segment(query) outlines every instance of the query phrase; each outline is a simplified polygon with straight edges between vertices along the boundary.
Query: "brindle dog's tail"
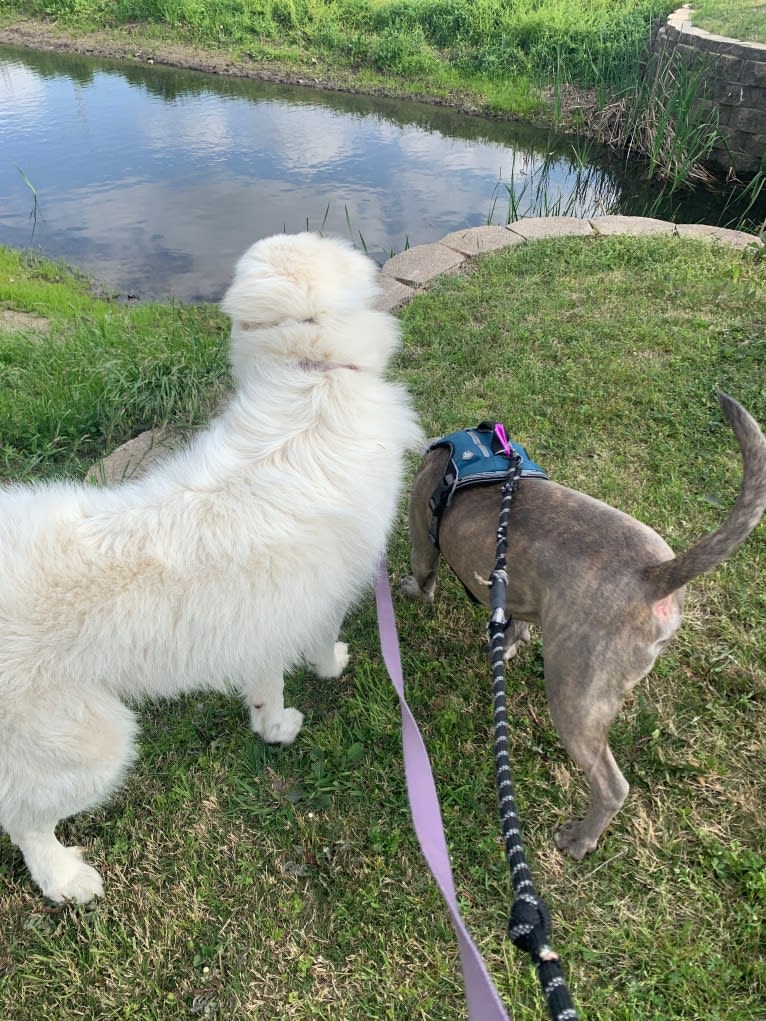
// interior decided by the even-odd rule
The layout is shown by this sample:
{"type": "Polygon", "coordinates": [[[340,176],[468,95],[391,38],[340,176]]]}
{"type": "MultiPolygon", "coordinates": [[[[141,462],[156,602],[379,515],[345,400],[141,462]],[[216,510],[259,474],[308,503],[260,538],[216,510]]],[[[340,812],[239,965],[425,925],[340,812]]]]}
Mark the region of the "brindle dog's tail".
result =
{"type": "Polygon", "coordinates": [[[707,535],[687,551],[673,559],[647,568],[645,572],[655,599],[662,599],[679,589],[692,579],[722,562],[756,527],[766,509],[766,440],[756,420],[736,401],[719,390],[718,395],[719,403],[735,434],[743,457],[744,471],[741,489],[731,513],[717,530],[707,535]]]}

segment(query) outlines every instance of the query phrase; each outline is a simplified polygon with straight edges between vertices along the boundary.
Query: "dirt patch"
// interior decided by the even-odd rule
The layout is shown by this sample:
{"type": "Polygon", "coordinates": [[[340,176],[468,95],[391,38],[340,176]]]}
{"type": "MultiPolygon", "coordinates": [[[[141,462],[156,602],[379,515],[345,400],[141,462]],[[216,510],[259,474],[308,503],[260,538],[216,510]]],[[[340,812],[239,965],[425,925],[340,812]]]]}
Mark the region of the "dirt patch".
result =
{"type": "Polygon", "coordinates": [[[0,309],[0,331],[9,332],[20,330],[26,330],[48,334],[50,327],[49,319],[28,313],[11,309],[0,309]]]}
{"type": "MultiPolygon", "coordinates": [[[[67,52],[91,56],[98,56],[151,64],[156,63],[174,67],[186,68],[219,74],[236,74],[244,76],[247,72],[246,63],[225,53],[202,51],[183,45],[163,42],[147,46],[146,41],[134,38],[136,30],[130,26],[112,32],[96,31],[81,35],[73,35],[56,23],[44,23],[32,21],[22,21],[0,28],[0,43],[49,52],[67,52]]],[[[264,67],[264,75],[269,76],[269,69],[264,67]]],[[[253,72],[252,77],[261,77],[253,72]]]]}
{"type": "Polygon", "coordinates": [[[224,75],[259,78],[295,84],[301,76],[286,74],[275,67],[254,64],[224,51],[205,51],[181,44],[169,42],[148,43],[143,35],[139,35],[139,26],[128,26],[108,32],[96,31],[81,35],[72,34],[54,22],[19,21],[0,29],[0,43],[49,52],[66,52],[189,69],[224,75]]]}

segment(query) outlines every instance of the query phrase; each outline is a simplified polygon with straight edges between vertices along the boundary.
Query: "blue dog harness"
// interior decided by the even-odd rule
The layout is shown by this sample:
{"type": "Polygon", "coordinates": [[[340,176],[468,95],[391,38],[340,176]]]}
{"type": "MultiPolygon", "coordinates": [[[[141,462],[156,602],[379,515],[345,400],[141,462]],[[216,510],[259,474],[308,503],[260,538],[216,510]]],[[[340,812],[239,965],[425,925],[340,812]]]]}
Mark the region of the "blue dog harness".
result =
{"type": "Polygon", "coordinates": [[[434,545],[439,549],[439,528],[442,515],[450,505],[455,493],[460,489],[475,485],[497,483],[504,479],[512,464],[512,453],[521,458],[520,478],[537,478],[545,480],[548,476],[538,463],[533,461],[524,447],[513,440],[507,441],[511,451],[505,453],[498,429],[504,434],[504,430],[494,423],[485,421],[473,429],[462,430],[447,435],[430,443],[429,450],[446,447],[450,450],[450,457],[439,485],[433,491],[429,503],[433,516],[429,536],[434,545]]]}

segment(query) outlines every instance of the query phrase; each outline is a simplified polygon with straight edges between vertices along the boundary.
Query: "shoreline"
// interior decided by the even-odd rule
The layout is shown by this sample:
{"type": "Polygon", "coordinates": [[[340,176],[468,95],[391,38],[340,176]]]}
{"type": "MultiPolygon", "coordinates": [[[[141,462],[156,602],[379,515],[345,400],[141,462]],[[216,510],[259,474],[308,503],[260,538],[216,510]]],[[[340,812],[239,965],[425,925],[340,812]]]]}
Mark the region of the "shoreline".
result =
{"type": "MultiPolygon", "coordinates": [[[[249,79],[277,84],[302,86],[322,90],[403,100],[450,108],[467,115],[498,121],[521,121],[536,127],[554,129],[553,120],[524,118],[508,113],[497,112],[468,95],[440,96],[396,86],[386,87],[364,81],[351,70],[332,70],[312,62],[295,63],[292,68],[280,62],[243,57],[230,50],[212,50],[166,39],[149,39],[144,32],[133,34],[133,26],[103,30],[94,30],[78,36],[56,23],[25,19],[0,24],[0,44],[42,52],[67,53],[88,57],[110,59],[151,66],[155,65],[227,77],[249,79]]],[[[568,133],[565,124],[554,128],[564,134],[568,133]]]]}

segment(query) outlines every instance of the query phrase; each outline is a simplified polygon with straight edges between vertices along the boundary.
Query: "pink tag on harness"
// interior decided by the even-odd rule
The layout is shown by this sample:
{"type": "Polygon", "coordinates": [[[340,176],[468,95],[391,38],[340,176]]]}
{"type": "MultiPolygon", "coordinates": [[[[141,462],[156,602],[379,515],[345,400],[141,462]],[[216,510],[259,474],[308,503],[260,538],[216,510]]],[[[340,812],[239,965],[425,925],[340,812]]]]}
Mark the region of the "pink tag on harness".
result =
{"type": "Polygon", "coordinates": [[[505,455],[510,457],[512,452],[507,437],[504,425],[501,423],[496,423],[494,427],[494,432],[498,439],[503,449],[505,455]]]}

